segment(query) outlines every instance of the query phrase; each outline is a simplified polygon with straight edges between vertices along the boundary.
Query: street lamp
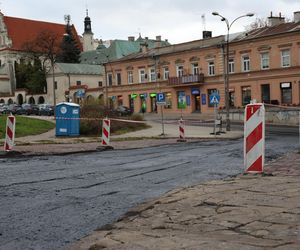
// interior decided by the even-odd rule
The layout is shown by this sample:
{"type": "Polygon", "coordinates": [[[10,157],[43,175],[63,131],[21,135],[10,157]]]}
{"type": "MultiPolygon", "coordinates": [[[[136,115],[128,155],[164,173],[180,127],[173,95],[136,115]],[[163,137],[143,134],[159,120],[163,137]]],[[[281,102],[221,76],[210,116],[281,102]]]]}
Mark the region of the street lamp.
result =
{"type": "Polygon", "coordinates": [[[224,77],[225,97],[226,120],[226,131],[230,131],[230,127],[229,110],[229,35],[230,29],[234,22],[235,22],[239,19],[245,17],[251,17],[255,15],[252,13],[248,13],[244,15],[242,15],[236,18],[230,23],[228,19],[221,15],[217,12],[212,12],[212,15],[221,17],[221,21],[224,21],[226,24],[227,30],[226,49],[225,57],[224,73],[225,71],[224,77]]]}

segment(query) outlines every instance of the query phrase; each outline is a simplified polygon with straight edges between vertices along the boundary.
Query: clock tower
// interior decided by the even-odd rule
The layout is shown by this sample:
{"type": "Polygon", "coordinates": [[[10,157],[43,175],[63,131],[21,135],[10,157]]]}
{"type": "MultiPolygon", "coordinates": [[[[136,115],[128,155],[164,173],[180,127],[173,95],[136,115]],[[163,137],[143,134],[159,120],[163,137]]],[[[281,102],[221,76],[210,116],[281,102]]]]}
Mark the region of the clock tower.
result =
{"type": "Polygon", "coordinates": [[[88,15],[88,10],[86,10],[86,16],[84,20],[84,25],[83,42],[83,51],[87,51],[94,50],[94,42],[93,33],[91,27],[91,20],[89,16],[88,15]]]}

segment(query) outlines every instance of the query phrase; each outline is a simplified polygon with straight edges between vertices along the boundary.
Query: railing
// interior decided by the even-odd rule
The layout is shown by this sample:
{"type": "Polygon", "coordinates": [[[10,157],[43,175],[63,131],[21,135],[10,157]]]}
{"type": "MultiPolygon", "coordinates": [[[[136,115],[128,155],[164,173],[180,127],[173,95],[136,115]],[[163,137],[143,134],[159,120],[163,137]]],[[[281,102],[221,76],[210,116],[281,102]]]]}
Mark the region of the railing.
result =
{"type": "Polygon", "coordinates": [[[192,83],[204,83],[204,74],[198,74],[196,75],[187,75],[179,77],[169,77],[169,81],[168,81],[170,85],[176,85],[192,83]]]}

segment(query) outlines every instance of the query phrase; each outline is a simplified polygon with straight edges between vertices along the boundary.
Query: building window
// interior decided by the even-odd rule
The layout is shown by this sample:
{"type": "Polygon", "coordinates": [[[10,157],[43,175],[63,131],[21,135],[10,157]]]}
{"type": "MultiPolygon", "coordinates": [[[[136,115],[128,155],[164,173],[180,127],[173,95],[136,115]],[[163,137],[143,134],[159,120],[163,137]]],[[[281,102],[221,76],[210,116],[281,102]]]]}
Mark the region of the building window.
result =
{"type": "Polygon", "coordinates": [[[98,87],[102,87],[103,85],[102,81],[99,81],[98,83],[98,87]]]}
{"type": "Polygon", "coordinates": [[[234,65],[234,59],[232,58],[230,58],[228,62],[228,72],[230,73],[234,73],[235,70],[234,65]]]}
{"type": "Polygon", "coordinates": [[[269,69],[269,54],[267,51],[266,53],[262,53],[261,56],[261,69],[269,69]]]}
{"type": "Polygon", "coordinates": [[[281,83],[280,86],[281,90],[281,94],[282,104],[292,104],[292,86],[291,82],[284,82],[286,83],[281,83]]]}
{"type": "Polygon", "coordinates": [[[156,75],[155,68],[151,68],[149,71],[150,77],[150,82],[152,82],[156,81],[156,75]]]}
{"type": "Polygon", "coordinates": [[[79,86],[81,85],[81,81],[76,81],[76,85],[79,86]]]}
{"type": "Polygon", "coordinates": [[[145,69],[140,69],[139,72],[139,83],[144,83],[146,78],[146,76],[145,69]]]}
{"type": "Polygon", "coordinates": [[[217,89],[209,89],[207,90],[208,96],[208,107],[214,107],[214,104],[211,104],[210,101],[210,96],[214,93],[218,92],[217,89]]]}
{"type": "Polygon", "coordinates": [[[129,71],[127,72],[128,76],[128,84],[132,84],[133,82],[133,72],[131,71],[129,71]]]}
{"type": "Polygon", "coordinates": [[[168,80],[169,78],[169,68],[168,67],[164,67],[163,70],[163,78],[164,80],[168,80]]]}
{"type": "Polygon", "coordinates": [[[112,80],[112,75],[110,72],[107,76],[108,86],[112,86],[113,78],[112,80]]]}
{"type": "Polygon", "coordinates": [[[244,106],[248,104],[250,104],[251,98],[251,87],[249,86],[245,86],[243,87],[242,88],[242,105],[244,106]]]}
{"type": "Polygon", "coordinates": [[[284,49],[286,50],[282,50],[281,53],[281,66],[284,67],[290,67],[290,50],[288,49],[284,49]]]}
{"type": "Polygon", "coordinates": [[[117,81],[117,85],[121,85],[121,73],[117,73],[116,75],[117,81]]]}
{"type": "Polygon", "coordinates": [[[265,84],[261,85],[261,92],[262,102],[265,103],[270,103],[270,85],[268,84],[265,84]]]}
{"type": "Polygon", "coordinates": [[[193,63],[192,66],[192,74],[194,75],[198,75],[199,73],[199,68],[198,63],[193,63]]]}
{"type": "Polygon", "coordinates": [[[243,72],[247,72],[250,71],[250,57],[248,55],[244,55],[243,57],[242,55],[242,70],[243,72]]]}
{"type": "Polygon", "coordinates": [[[214,61],[210,61],[212,62],[208,62],[208,75],[211,76],[215,75],[215,66],[214,61]]]}
{"type": "Polygon", "coordinates": [[[57,90],[57,81],[55,81],[54,84],[54,89],[57,90]]]}
{"type": "Polygon", "coordinates": [[[176,67],[176,71],[177,77],[182,77],[183,76],[183,72],[184,70],[183,65],[177,65],[176,67]]]}

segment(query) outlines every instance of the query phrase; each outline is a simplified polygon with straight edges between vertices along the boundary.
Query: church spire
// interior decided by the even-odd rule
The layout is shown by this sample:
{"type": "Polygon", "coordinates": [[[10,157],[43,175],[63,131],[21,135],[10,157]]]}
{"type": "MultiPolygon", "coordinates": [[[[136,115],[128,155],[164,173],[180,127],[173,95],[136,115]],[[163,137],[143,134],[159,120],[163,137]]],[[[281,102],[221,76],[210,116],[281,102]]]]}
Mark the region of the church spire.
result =
{"type": "Polygon", "coordinates": [[[88,15],[88,9],[86,9],[86,16],[84,20],[84,33],[92,33],[91,26],[91,20],[89,16],[88,15]]]}

